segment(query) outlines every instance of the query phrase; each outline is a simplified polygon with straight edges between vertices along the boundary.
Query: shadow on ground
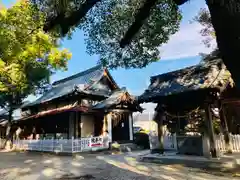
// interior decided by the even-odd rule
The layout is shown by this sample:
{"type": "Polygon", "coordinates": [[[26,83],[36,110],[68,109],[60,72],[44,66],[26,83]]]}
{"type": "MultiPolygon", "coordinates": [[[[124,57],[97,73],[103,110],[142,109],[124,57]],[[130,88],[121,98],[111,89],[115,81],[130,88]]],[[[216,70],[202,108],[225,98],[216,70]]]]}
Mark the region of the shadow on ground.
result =
{"type": "Polygon", "coordinates": [[[6,180],[43,180],[47,179],[56,180],[113,180],[123,179],[130,180],[132,179],[137,180],[154,180],[158,179],[165,180],[193,179],[195,180],[214,179],[223,180],[233,178],[225,175],[221,176],[218,174],[210,174],[206,173],[199,168],[193,168],[188,164],[181,164],[170,162],[162,162],[161,164],[143,163],[136,161],[136,159],[127,155],[116,155],[94,154],[87,154],[72,156],[58,156],[50,154],[42,153],[12,152],[0,153],[0,157],[1,161],[0,166],[0,177],[2,177],[6,180]]]}
{"type": "Polygon", "coordinates": [[[236,160],[236,159],[225,157],[225,158],[221,160],[207,161],[201,161],[192,159],[190,160],[182,159],[160,158],[149,157],[145,158],[142,158],[138,161],[148,163],[154,163],[163,166],[169,165],[173,166],[184,167],[190,168],[195,171],[207,173],[218,176],[232,176],[232,175],[240,173],[240,167],[236,160]]]}

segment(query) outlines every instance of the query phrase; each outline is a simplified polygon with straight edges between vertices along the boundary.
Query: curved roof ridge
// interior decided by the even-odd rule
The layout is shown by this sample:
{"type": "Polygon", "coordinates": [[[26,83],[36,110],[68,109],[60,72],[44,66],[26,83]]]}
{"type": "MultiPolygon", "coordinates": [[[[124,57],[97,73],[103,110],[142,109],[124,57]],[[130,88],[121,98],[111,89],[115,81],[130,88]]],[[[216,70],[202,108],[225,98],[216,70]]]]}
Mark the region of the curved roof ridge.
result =
{"type": "Polygon", "coordinates": [[[54,82],[53,81],[52,85],[55,86],[68,81],[79,77],[92,72],[93,71],[100,70],[100,69],[104,70],[102,65],[99,65],[95,66],[89,69],[85,70],[73,75],[62,79],[54,82]]]}

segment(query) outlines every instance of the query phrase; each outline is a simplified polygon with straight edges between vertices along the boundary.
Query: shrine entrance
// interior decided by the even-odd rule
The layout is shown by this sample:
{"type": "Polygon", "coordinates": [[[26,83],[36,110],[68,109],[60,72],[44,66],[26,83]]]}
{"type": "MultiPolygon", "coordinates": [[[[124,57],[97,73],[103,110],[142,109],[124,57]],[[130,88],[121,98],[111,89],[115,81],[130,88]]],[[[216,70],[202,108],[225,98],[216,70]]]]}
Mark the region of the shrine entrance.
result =
{"type": "Polygon", "coordinates": [[[129,113],[121,113],[123,114],[113,115],[112,124],[112,138],[113,142],[115,141],[122,142],[129,141],[130,139],[130,127],[132,128],[129,123],[129,113]]]}

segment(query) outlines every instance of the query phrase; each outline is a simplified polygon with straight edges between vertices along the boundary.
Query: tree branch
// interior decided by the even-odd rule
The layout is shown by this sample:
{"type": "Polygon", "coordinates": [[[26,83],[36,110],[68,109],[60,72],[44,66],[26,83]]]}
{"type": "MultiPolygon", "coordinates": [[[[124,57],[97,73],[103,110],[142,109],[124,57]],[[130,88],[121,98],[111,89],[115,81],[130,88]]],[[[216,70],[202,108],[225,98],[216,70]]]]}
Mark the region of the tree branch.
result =
{"type": "MultiPolygon", "coordinates": [[[[120,47],[124,48],[126,45],[130,44],[131,41],[136,33],[139,31],[143,24],[145,20],[149,17],[151,8],[156,4],[157,0],[146,0],[143,6],[140,8],[138,13],[136,14],[134,23],[132,24],[121,41],[120,42],[120,47]]],[[[177,5],[181,5],[188,1],[189,0],[173,0],[177,5]]]]}
{"type": "Polygon", "coordinates": [[[128,30],[123,38],[120,42],[120,47],[124,48],[126,45],[130,44],[130,42],[136,33],[139,31],[143,24],[145,20],[149,17],[151,8],[154,6],[157,1],[158,0],[146,0],[144,4],[139,10],[135,17],[135,20],[128,30]]]}
{"type": "Polygon", "coordinates": [[[55,27],[56,25],[60,25],[61,29],[61,33],[62,35],[66,35],[70,28],[75,25],[78,24],[81,19],[86,16],[87,13],[96,3],[102,1],[100,0],[86,0],[86,2],[82,4],[80,8],[77,10],[72,12],[70,16],[69,17],[65,17],[65,13],[61,13],[55,17],[54,18],[50,18],[44,26],[43,30],[45,31],[49,31],[55,27]]]}
{"type": "Polygon", "coordinates": [[[177,5],[181,5],[188,1],[189,0],[173,0],[177,5]]]}

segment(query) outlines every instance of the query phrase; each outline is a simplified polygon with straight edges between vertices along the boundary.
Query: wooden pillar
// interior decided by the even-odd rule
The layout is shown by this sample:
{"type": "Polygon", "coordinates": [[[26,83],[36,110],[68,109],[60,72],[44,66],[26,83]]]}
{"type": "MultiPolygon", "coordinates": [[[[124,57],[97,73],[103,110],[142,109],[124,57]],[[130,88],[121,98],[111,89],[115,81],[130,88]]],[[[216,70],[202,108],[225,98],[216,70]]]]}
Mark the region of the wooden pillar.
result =
{"type": "Polygon", "coordinates": [[[33,126],[32,131],[32,139],[36,139],[36,128],[37,127],[33,126]]]}
{"type": "Polygon", "coordinates": [[[75,123],[74,118],[74,112],[69,112],[69,132],[68,137],[70,140],[73,136],[74,138],[74,121],[75,123]]]}
{"type": "Polygon", "coordinates": [[[227,118],[226,120],[225,108],[224,103],[223,105],[220,101],[219,106],[219,112],[220,116],[221,124],[223,131],[225,143],[227,151],[227,153],[232,153],[232,146],[230,140],[230,135],[228,127],[227,118]]]}
{"type": "Polygon", "coordinates": [[[108,133],[108,126],[107,117],[108,116],[104,115],[103,124],[102,130],[102,134],[103,136],[107,136],[108,135],[107,131],[108,133]]]}
{"type": "Polygon", "coordinates": [[[82,114],[81,112],[78,112],[78,137],[81,138],[82,127],[82,123],[80,122],[82,122],[81,118],[82,114]]]}
{"type": "Polygon", "coordinates": [[[78,138],[79,136],[79,112],[75,112],[75,138],[78,138]]]}
{"type": "Polygon", "coordinates": [[[108,128],[107,126],[108,131],[109,141],[111,144],[112,140],[112,115],[113,114],[109,113],[107,115],[107,122],[108,128]]]}
{"type": "Polygon", "coordinates": [[[132,113],[130,113],[128,118],[129,120],[129,137],[132,142],[133,139],[133,118],[132,113]]]}
{"type": "Polygon", "coordinates": [[[206,104],[205,107],[205,111],[206,115],[205,124],[206,122],[208,132],[207,132],[209,137],[210,143],[210,148],[211,156],[215,158],[216,157],[218,156],[216,146],[214,131],[213,124],[212,115],[211,111],[210,104],[206,104]]]}

